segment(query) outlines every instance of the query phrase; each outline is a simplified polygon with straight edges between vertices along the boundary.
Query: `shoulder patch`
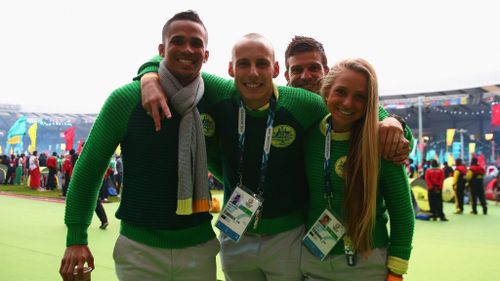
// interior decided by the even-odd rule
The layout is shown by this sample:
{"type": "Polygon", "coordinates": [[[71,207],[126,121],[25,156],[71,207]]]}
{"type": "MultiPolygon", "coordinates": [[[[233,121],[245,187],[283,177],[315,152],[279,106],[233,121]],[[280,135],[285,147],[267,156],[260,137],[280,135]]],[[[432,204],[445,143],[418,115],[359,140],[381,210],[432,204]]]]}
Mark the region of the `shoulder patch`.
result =
{"type": "Polygon", "coordinates": [[[214,135],[215,131],[215,122],[213,118],[209,115],[205,113],[203,113],[199,115],[202,123],[204,134],[205,136],[210,137],[214,135]]]}
{"type": "Polygon", "coordinates": [[[274,127],[273,126],[272,146],[279,148],[283,148],[288,146],[293,143],[296,137],[296,132],[294,128],[288,125],[279,125],[274,127]]]}
{"type": "Polygon", "coordinates": [[[337,175],[341,178],[344,178],[344,168],[347,157],[348,156],[341,156],[335,163],[335,171],[337,175]]]}

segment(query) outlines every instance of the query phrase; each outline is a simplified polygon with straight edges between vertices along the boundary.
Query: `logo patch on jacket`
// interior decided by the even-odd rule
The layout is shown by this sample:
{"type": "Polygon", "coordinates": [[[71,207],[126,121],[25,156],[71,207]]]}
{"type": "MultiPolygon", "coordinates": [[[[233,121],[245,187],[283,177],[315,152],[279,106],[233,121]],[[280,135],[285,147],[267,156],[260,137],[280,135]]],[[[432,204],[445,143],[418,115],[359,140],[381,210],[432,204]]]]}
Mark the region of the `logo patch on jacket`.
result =
{"type": "Polygon", "coordinates": [[[215,131],[215,122],[211,116],[205,113],[201,113],[200,116],[201,121],[202,123],[204,134],[205,136],[210,137],[214,135],[215,131]]]}
{"type": "Polygon", "coordinates": [[[273,128],[272,145],[273,146],[279,148],[283,148],[288,146],[294,142],[296,136],[296,132],[294,128],[288,125],[279,125],[273,128]]]}
{"type": "Polygon", "coordinates": [[[335,171],[337,175],[341,178],[344,178],[344,174],[345,164],[347,157],[345,156],[341,156],[335,163],[335,171]]]}

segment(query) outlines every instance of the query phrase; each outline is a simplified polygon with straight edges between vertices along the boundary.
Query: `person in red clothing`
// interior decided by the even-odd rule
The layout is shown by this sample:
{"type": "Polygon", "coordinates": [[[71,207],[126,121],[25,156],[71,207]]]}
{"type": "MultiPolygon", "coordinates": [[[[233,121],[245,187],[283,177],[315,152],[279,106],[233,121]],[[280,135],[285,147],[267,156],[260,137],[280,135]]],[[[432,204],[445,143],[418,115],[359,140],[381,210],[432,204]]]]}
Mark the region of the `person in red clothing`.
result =
{"type": "Polygon", "coordinates": [[[466,175],[466,179],[469,183],[471,194],[472,205],[472,209],[471,214],[477,214],[477,200],[478,198],[483,209],[483,214],[486,215],[487,213],[487,208],[484,191],[483,180],[485,173],[485,169],[478,165],[478,158],[471,158],[471,165],[466,175]]]}
{"type": "Polygon", "coordinates": [[[57,153],[53,151],[52,156],[48,157],[46,165],[49,170],[48,179],[47,178],[46,189],[49,190],[54,190],[56,187],[57,164],[57,153]]]}
{"type": "Polygon", "coordinates": [[[455,193],[455,201],[456,209],[455,214],[462,214],[463,212],[463,208],[464,196],[466,181],[465,176],[467,172],[466,168],[463,164],[461,158],[457,158],[455,162],[456,164],[455,170],[454,173],[453,189],[455,193]]]}
{"type": "Polygon", "coordinates": [[[39,164],[38,155],[37,157],[38,152],[35,150],[32,155],[29,159],[29,167],[30,181],[29,185],[31,189],[43,190],[44,189],[40,189],[41,182],[39,164]]]}
{"type": "Polygon", "coordinates": [[[448,221],[443,211],[443,207],[442,194],[443,184],[445,177],[444,170],[440,169],[437,160],[431,160],[431,168],[428,168],[425,173],[425,180],[427,184],[428,188],[428,195],[432,216],[432,220],[435,220],[439,217],[441,221],[448,221]]]}
{"type": "Polygon", "coordinates": [[[69,186],[74,165],[76,161],[77,157],[74,149],[71,149],[68,156],[66,154],[62,167],[64,175],[64,184],[62,188],[62,197],[66,197],[67,190],[69,186]]]}

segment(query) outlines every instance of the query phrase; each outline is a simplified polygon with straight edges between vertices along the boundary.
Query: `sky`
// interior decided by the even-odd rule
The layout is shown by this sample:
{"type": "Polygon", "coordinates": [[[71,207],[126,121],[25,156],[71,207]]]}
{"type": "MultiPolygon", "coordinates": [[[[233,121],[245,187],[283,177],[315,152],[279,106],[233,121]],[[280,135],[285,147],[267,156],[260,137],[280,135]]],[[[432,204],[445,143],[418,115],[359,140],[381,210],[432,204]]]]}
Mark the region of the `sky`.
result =
{"type": "Polygon", "coordinates": [[[280,74],[276,82],[284,86],[284,51],[293,36],[301,35],[313,37],[324,44],[330,65],[345,57],[362,57],[371,62],[377,71],[381,95],[409,94],[485,86],[500,83],[500,20],[498,16],[500,2],[480,0],[470,1],[434,0],[404,1],[361,1],[331,0],[327,1],[217,0],[210,1],[178,0],[161,1],[99,0],[76,1],[48,0],[3,1],[0,11],[0,104],[20,104],[23,111],[70,113],[97,113],[108,95],[115,89],[131,81],[139,66],[156,54],[164,23],[177,12],[192,9],[199,13],[208,30],[210,58],[202,70],[228,78],[227,69],[233,43],[246,33],[256,32],[268,37],[275,47],[276,57],[280,64],[280,74]]]}

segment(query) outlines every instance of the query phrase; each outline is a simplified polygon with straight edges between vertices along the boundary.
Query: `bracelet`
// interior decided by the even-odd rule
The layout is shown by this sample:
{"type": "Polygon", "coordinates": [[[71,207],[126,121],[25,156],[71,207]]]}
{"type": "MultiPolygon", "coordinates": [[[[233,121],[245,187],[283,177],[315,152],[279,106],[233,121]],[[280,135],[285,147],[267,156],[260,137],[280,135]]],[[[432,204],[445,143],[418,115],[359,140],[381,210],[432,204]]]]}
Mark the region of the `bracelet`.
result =
{"type": "Polygon", "coordinates": [[[403,280],[403,276],[402,275],[398,275],[394,273],[390,272],[389,272],[387,276],[387,281],[401,281],[403,280]]]}
{"type": "Polygon", "coordinates": [[[395,118],[401,125],[404,132],[407,125],[406,121],[400,116],[395,114],[391,114],[387,117],[391,117],[395,118]]]}

